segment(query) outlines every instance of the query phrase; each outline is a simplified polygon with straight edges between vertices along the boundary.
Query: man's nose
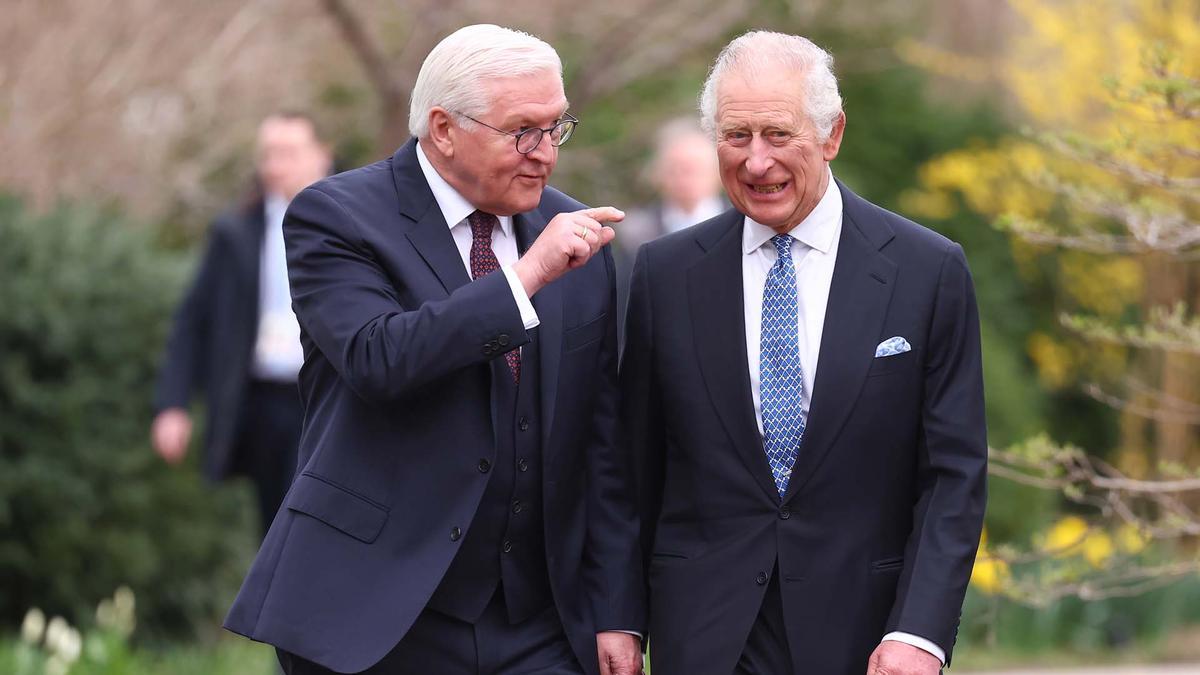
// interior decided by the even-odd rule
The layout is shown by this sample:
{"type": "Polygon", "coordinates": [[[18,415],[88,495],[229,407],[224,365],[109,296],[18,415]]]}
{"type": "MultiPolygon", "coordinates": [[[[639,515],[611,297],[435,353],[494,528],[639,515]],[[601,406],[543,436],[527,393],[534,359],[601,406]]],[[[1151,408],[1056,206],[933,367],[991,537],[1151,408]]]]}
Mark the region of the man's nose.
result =
{"type": "Polygon", "coordinates": [[[759,176],[765,175],[775,163],[771,152],[772,148],[761,135],[755,134],[752,138],[748,148],[749,152],[749,156],[746,162],[746,168],[752,175],[759,176]]]}
{"type": "Polygon", "coordinates": [[[552,163],[557,153],[557,148],[552,144],[549,133],[542,133],[539,143],[529,152],[525,155],[535,161],[546,164],[552,163]]]}

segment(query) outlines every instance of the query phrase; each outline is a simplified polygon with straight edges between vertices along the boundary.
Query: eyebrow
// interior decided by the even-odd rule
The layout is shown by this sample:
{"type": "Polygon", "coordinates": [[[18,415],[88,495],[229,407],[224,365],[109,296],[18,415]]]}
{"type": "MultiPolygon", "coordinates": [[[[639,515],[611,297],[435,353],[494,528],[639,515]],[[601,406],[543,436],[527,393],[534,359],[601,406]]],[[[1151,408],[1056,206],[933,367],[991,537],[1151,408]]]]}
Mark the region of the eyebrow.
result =
{"type": "MultiPolygon", "coordinates": [[[[518,128],[523,126],[526,127],[541,126],[540,123],[530,117],[523,115],[515,115],[517,116],[506,117],[502,124],[496,125],[502,128],[509,129],[518,128]]],[[[564,104],[563,109],[551,121],[552,124],[561,121],[569,109],[569,102],[564,104]]]]}

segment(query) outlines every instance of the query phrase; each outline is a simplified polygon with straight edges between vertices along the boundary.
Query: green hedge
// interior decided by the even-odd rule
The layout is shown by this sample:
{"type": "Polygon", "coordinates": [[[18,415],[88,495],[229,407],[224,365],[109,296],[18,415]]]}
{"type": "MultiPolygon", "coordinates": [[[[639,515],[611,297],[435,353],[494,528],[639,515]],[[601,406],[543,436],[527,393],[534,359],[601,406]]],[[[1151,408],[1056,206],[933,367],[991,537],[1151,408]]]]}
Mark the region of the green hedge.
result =
{"type": "Polygon", "coordinates": [[[167,254],[155,245],[154,233],[101,209],[63,205],[48,213],[35,213],[13,198],[0,199],[0,622],[14,626],[32,605],[87,625],[96,602],[123,584],[133,588],[139,599],[139,636],[185,635],[204,625],[210,632],[231,599],[255,545],[248,499],[243,489],[215,489],[202,483],[194,464],[182,470],[167,468],[150,449],[148,440],[153,381],[167,325],[189,267],[178,254],[167,254]]]}

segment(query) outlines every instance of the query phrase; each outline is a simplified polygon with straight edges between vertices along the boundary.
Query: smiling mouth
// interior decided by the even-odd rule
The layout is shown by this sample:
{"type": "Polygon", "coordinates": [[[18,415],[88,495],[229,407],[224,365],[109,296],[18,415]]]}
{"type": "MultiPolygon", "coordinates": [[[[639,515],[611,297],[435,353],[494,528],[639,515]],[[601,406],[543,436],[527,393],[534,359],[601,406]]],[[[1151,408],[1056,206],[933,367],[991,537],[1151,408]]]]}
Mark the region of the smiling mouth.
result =
{"type": "Polygon", "coordinates": [[[779,192],[785,188],[789,184],[785,182],[783,183],[760,185],[750,185],[749,187],[755,192],[761,194],[771,194],[779,192]]]}

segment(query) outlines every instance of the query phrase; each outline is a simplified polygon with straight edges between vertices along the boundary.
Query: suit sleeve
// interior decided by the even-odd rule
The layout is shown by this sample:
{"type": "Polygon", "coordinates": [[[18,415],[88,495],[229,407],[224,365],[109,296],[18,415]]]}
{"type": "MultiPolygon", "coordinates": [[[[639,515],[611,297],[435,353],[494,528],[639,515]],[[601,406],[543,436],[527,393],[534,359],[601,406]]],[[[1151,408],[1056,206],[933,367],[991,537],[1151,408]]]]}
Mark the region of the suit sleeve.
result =
{"type": "Polygon", "coordinates": [[[213,305],[222,260],[229,260],[231,252],[219,225],[211,226],[206,247],[195,276],[174,316],[157,382],[154,405],[157,413],[169,408],[185,408],[189,404],[193,391],[204,386],[203,377],[208,370],[206,347],[209,343],[208,333],[212,324],[213,305]]]}
{"type": "Polygon", "coordinates": [[[434,380],[468,366],[483,363],[529,342],[515,299],[504,274],[500,270],[458,288],[446,298],[411,307],[402,306],[391,279],[373,258],[372,247],[362,239],[353,217],[334,198],[317,187],[309,187],[294,199],[285,216],[284,230],[293,306],[301,327],[352,390],[366,401],[382,403],[397,399],[434,380]]]}
{"type": "Polygon", "coordinates": [[[645,588],[638,537],[638,521],[634,501],[633,478],[627,448],[619,441],[619,395],[617,373],[617,325],[613,259],[609,247],[602,254],[607,274],[609,301],[608,325],[598,360],[599,375],[595,401],[593,432],[587,457],[589,476],[587,541],[585,548],[585,573],[591,598],[596,631],[621,630],[645,634],[645,588]]]}
{"type": "Polygon", "coordinates": [[[649,268],[647,248],[642,246],[633,267],[625,328],[626,340],[621,362],[622,415],[625,441],[635,473],[636,501],[641,527],[641,544],[644,566],[649,561],[653,548],[655,532],[662,500],[665,455],[664,444],[664,418],[653,365],[654,348],[649,283],[649,268]]]}
{"type": "Polygon", "coordinates": [[[918,456],[920,491],[914,509],[913,528],[906,547],[906,559],[886,630],[907,632],[931,640],[944,650],[948,664],[956,638],[959,616],[980,536],[986,499],[987,449],[979,323],[972,281],[961,248],[954,244],[944,259],[939,279],[924,370],[925,388],[918,456]]]}

